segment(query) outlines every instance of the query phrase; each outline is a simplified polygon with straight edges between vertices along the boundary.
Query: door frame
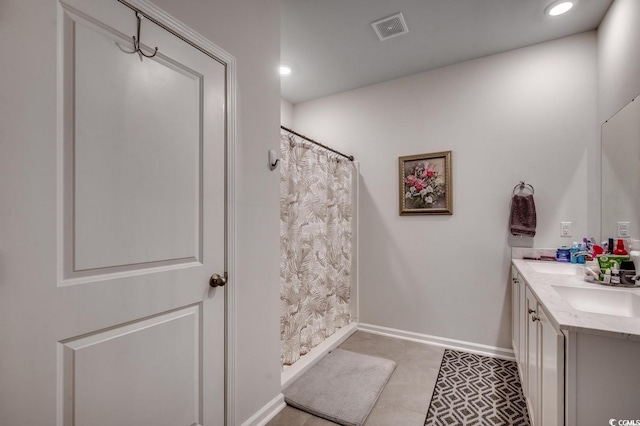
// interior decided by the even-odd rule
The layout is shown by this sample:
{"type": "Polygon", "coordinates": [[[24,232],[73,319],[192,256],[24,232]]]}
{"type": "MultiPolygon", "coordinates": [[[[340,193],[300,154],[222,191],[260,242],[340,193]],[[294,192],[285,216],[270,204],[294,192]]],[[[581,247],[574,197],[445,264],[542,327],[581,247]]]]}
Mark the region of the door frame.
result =
{"type": "MultiPolygon", "coordinates": [[[[236,229],[235,212],[236,208],[235,183],[236,117],[236,58],[209,40],[147,0],[116,0],[125,6],[142,14],[148,19],[225,66],[225,172],[225,251],[224,268],[228,275],[228,282],[225,288],[225,415],[225,425],[235,425],[235,396],[236,312],[237,314],[235,284],[236,270],[236,229]]],[[[63,99],[63,79],[59,77],[57,83],[57,99],[63,99]]],[[[63,139],[63,127],[59,125],[57,137],[59,144],[63,139]]],[[[58,51],[58,75],[62,76],[61,68],[63,61],[58,51]]],[[[62,114],[65,105],[58,104],[58,115],[62,114]]],[[[58,205],[58,214],[60,219],[60,209],[58,205]]]]}

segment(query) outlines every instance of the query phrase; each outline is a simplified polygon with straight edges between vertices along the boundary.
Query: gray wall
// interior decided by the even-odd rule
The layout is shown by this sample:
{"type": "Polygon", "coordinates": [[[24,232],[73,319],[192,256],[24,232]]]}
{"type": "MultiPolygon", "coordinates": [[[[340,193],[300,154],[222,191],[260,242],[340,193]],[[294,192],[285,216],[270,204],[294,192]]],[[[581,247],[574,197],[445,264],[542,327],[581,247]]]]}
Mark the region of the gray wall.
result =
{"type": "Polygon", "coordinates": [[[285,99],[281,99],[280,112],[280,116],[281,124],[286,127],[291,128],[293,127],[293,104],[285,99]]]}
{"type": "Polygon", "coordinates": [[[360,235],[360,310],[361,322],[510,349],[509,241],[551,248],[585,236],[588,232],[587,179],[597,138],[596,115],[596,32],[591,32],[431,71],[295,105],[294,116],[295,129],[354,155],[361,164],[360,235]],[[453,150],[454,216],[399,217],[398,212],[398,156],[453,150]],[[508,234],[509,201],[513,187],[521,179],[535,185],[539,232],[533,241],[514,241],[508,234]],[[574,238],[562,239],[559,235],[561,221],[572,221],[574,238]]]}
{"type": "Polygon", "coordinates": [[[640,2],[636,0],[615,0],[598,29],[598,124],[601,124],[622,108],[635,97],[640,94],[640,56],[638,48],[640,44],[640,2]]]}

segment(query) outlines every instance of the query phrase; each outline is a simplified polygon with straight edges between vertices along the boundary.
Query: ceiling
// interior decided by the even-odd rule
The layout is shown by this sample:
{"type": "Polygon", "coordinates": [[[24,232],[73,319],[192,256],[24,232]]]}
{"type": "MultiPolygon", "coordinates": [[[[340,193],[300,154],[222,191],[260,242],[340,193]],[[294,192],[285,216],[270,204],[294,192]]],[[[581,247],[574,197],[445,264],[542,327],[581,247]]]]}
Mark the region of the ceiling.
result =
{"type": "Polygon", "coordinates": [[[293,67],[293,73],[281,78],[281,96],[293,104],[473,59],[547,41],[597,28],[613,0],[580,0],[574,8],[563,16],[551,17],[542,13],[551,0],[281,0],[281,61],[293,67]],[[370,24],[398,12],[403,12],[409,33],[380,42],[370,24]]]}

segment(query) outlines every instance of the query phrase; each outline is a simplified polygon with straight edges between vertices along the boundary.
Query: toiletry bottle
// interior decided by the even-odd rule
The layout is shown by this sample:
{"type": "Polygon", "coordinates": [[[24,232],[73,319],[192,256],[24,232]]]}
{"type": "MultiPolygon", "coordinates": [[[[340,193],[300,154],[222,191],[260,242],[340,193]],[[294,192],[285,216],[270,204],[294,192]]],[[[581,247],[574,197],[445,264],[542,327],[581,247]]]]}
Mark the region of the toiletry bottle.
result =
{"type": "MultiPolygon", "coordinates": [[[[579,252],[584,252],[589,251],[586,243],[581,243],[577,246],[579,247],[579,252]]],[[[581,255],[579,255],[577,259],[577,263],[581,264],[585,264],[585,255],[583,254],[581,255]]]]}
{"type": "Polygon", "coordinates": [[[617,264],[614,264],[614,266],[612,270],[611,271],[610,283],[615,285],[620,284],[620,273],[617,264]]]}
{"type": "Polygon", "coordinates": [[[607,247],[607,252],[611,254],[613,254],[614,248],[614,242],[613,238],[609,238],[608,240],[607,247]]]}
{"type": "Polygon", "coordinates": [[[594,258],[605,253],[605,249],[600,245],[597,245],[597,244],[593,246],[593,256],[594,258]]]}
{"type": "Polygon", "coordinates": [[[618,239],[616,248],[613,252],[614,255],[628,255],[629,253],[627,251],[624,247],[624,242],[622,239],[618,239]]]}
{"type": "Polygon", "coordinates": [[[610,284],[611,282],[611,269],[606,269],[603,276],[602,282],[606,284],[610,284]]]}
{"type": "Polygon", "coordinates": [[[572,246],[570,248],[570,262],[573,263],[577,263],[578,261],[577,257],[575,254],[579,252],[580,250],[577,242],[573,242],[572,246]]]}
{"type": "Polygon", "coordinates": [[[594,259],[585,261],[584,276],[584,280],[589,282],[600,281],[600,268],[597,260],[594,259]]]}

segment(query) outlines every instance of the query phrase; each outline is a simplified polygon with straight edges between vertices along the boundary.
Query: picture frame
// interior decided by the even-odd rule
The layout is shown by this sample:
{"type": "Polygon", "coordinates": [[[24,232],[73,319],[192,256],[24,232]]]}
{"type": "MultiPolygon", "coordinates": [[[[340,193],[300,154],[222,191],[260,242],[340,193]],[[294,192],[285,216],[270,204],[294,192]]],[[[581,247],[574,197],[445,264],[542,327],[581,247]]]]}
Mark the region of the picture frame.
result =
{"type": "Polygon", "coordinates": [[[405,156],[399,157],[399,215],[453,215],[452,160],[452,150],[433,153],[405,156]]]}

